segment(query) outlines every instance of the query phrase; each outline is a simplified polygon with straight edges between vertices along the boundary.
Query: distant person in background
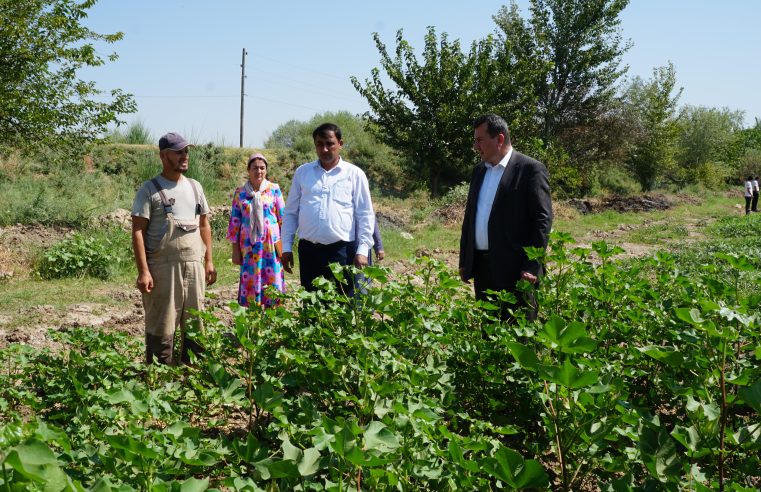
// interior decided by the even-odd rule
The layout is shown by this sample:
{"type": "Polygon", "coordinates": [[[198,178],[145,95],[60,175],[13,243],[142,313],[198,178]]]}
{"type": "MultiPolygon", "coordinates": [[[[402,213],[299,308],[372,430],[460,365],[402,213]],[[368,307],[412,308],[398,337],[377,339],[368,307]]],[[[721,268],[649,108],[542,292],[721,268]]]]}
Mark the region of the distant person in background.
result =
{"type": "MultiPolygon", "coordinates": [[[[366,175],[360,168],[342,159],[340,155],[343,145],[341,128],[331,123],[324,123],[315,129],[312,135],[318,160],[301,165],[296,171],[287,197],[283,227],[283,266],[290,274],[293,266],[293,246],[297,232],[299,236],[298,246],[301,285],[308,291],[315,290],[312,281],[319,277],[334,279],[328,265],[334,263],[345,265],[354,264],[358,269],[367,265],[369,251],[373,243],[372,237],[375,218],[366,175]]],[[[354,296],[353,281],[341,288],[347,296],[354,296]]]]}
{"type": "MultiPolygon", "coordinates": [[[[373,245],[368,252],[368,266],[373,264],[372,254],[374,249],[377,259],[380,262],[386,257],[376,217],[374,228],[372,239],[373,239],[373,245]]],[[[371,281],[368,279],[360,272],[355,277],[355,286],[360,294],[366,294],[371,281]]],[[[355,248],[358,248],[358,243],[355,239],[355,248]]]]}
{"type": "Polygon", "coordinates": [[[751,182],[753,189],[753,195],[751,207],[751,212],[758,212],[757,207],[759,196],[759,179],[756,175],[751,182]]]}
{"type": "Polygon", "coordinates": [[[746,179],[744,186],[745,208],[746,215],[749,215],[751,211],[751,205],[753,197],[753,185],[752,183],[753,177],[749,175],[746,179]]]}
{"type": "Polygon", "coordinates": [[[187,337],[187,326],[194,319],[188,310],[202,310],[205,286],[215,283],[217,274],[212,259],[211,227],[208,219],[209,207],[200,183],[184,176],[188,170],[190,145],[180,134],[168,133],[159,139],[159,153],[163,168],[161,174],[142,184],[135,197],[132,208],[132,242],[138,273],[136,285],[142,294],[145,317],[146,362],[150,364],[156,359],[159,363],[172,364],[176,362],[174,351],[174,338],[177,327],[181,332],[180,362],[188,362],[188,350],[199,352],[201,347],[187,337]]]}
{"type": "Polygon", "coordinates": [[[238,304],[248,307],[258,306],[271,307],[277,300],[267,296],[266,287],[271,286],[281,292],[285,292],[285,283],[281,260],[282,252],[281,229],[285,205],[279,185],[266,180],[268,163],[262,154],[256,152],[249,157],[247,167],[248,179],[245,185],[235,189],[227,234],[227,238],[232,244],[232,263],[240,266],[240,276],[238,296],[238,304]]]}

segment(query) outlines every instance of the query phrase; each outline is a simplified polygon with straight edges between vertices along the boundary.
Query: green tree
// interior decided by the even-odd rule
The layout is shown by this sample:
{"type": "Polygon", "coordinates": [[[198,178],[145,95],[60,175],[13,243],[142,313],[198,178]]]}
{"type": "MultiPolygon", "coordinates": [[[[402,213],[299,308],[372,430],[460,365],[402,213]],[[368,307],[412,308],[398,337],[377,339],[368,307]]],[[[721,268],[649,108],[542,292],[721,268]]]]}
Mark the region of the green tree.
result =
{"type": "Polygon", "coordinates": [[[397,32],[395,54],[391,55],[377,33],[373,35],[381,57],[380,66],[393,85],[391,89],[385,88],[379,68],[372,69],[372,77],[361,84],[356,77],[352,77],[353,86],[369,103],[371,110],[367,115],[378,138],[410,159],[411,173],[426,184],[431,194],[437,197],[450,187],[468,178],[474,160],[472,152],[472,120],[481,113],[494,112],[504,115],[511,128],[520,127],[529,119],[534,104],[527,73],[535,69],[529,59],[503,57],[497,60],[494,55],[496,46],[493,37],[474,42],[467,53],[463,51],[458,40],[450,41],[446,33],[438,37],[434,27],[429,27],[420,62],[411,45],[404,38],[401,30],[397,32]]]}
{"type": "Polygon", "coordinates": [[[307,121],[291,120],[279,126],[264,143],[265,148],[287,150],[286,158],[293,171],[297,165],[316,159],[312,133],[315,128],[325,122],[335,123],[341,128],[344,145],[342,157],[362,168],[366,173],[371,184],[386,192],[403,191],[407,189],[411,180],[404,170],[408,168],[405,160],[401,155],[379,140],[368,127],[371,123],[347,111],[318,113],[307,121]]]}
{"type": "Polygon", "coordinates": [[[493,18],[498,27],[499,37],[502,41],[502,56],[522,56],[534,59],[537,66],[544,69],[536,73],[534,90],[538,98],[537,120],[539,136],[547,142],[568,129],[594,121],[616,93],[617,81],[626,70],[620,68],[621,57],[630,45],[621,41],[619,13],[628,5],[628,0],[531,0],[530,17],[524,21],[515,2],[501,8],[493,18]]]}
{"type": "Polygon", "coordinates": [[[625,91],[624,97],[634,125],[631,144],[626,161],[628,168],[640,184],[644,192],[652,190],[660,177],[667,176],[674,177],[676,147],[679,131],[677,105],[682,89],[675,90],[676,74],[673,66],[670,62],[668,66],[655,68],[652,79],[645,81],[637,76],[625,91]]]}
{"type": "MultiPolygon", "coordinates": [[[[101,66],[106,62],[96,51],[94,42],[114,43],[122,38],[122,33],[98,34],[81,24],[97,0],[0,0],[0,140],[6,145],[20,148],[56,144],[78,144],[96,139],[106,130],[108,124],[116,122],[119,114],[135,112],[136,106],[131,96],[118,89],[110,91],[111,101],[99,100],[103,93],[91,82],[80,80],[76,74],[81,68],[101,66]]],[[[112,54],[107,57],[112,61],[117,57],[112,54]]]]}
{"type": "Polygon", "coordinates": [[[761,150],[761,119],[755,118],[754,126],[747,128],[741,130],[739,135],[740,145],[744,152],[750,149],[757,149],[761,150]]]}
{"type": "Polygon", "coordinates": [[[529,15],[525,20],[515,2],[503,6],[493,18],[497,26],[497,36],[501,42],[497,57],[528,59],[537,69],[530,83],[537,101],[532,127],[523,127],[524,137],[532,136],[538,139],[546,151],[546,162],[553,178],[553,183],[569,194],[581,194],[589,192],[595,182],[599,168],[619,158],[623,142],[614,102],[619,79],[626,70],[620,66],[622,55],[631,45],[621,40],[619,15],[628,4],[628,0],[530,0],[529,15]]]}
{"type": "Polygon", "coordinates": [[[699,182],[711,186],[719,186],[733,174],[744,151],[741,140],[741,132],[744,113],[726,108],[711,108],[696,106],[687,106],[682,109],[680,117],[680,132],[678,144],[677,162],[678,166],[674,174],[674,180],[678,182],[699,182]]]}

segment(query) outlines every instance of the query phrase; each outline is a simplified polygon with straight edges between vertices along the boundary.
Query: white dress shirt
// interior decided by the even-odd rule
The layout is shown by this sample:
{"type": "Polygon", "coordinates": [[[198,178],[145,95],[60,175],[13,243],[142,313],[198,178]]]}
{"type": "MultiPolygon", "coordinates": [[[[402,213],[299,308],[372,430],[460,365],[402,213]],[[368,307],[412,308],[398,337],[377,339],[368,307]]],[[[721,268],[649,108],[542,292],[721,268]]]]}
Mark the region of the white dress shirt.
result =
{"type": "Polygon", "coordinates": [[[512,145],[507,154],[501,159],[499,163],[495,164],[485,162],[486,168],[483,182],[480,189],[477,201],[475,216],[475,245],[477,250],[488,250],[489,246],[488,233],[488,223],[492,207],[498,186],[513,151],[512,145]]]}
{"type": "Polygon", "coordinates": [[[375,219],[366,175],[360,168],[340,158],[338,165],[326,172],[320,164],[319,160],[301,165],[296,171],[287,198],[283,223],[283,252],[292,252],[296,231],[301,239],[320,244],[330,244],[340,241],[355,241],[355,228],[359,239],[356,254],[367,256],[369,250],[373,243],[372,234],[375,219]]]}

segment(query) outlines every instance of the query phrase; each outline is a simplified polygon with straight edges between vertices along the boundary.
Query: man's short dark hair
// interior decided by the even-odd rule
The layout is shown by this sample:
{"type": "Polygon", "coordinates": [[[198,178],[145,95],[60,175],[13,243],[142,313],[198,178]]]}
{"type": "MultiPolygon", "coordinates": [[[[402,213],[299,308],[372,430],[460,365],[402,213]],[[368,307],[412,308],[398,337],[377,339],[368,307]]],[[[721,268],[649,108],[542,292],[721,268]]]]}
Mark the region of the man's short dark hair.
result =
{"type": "Polygon", "coordinates": [[[340,127],[338,125],[331,123],[323,123],[314,130],[312,134],[313,140],[319,136],[325,138],[329,132],[333,132],[335,136],[338,140],[342,140],[342,135],[340,127]]]}
{"type": "Polygon", "coordinates": [[[500,133],[505,135],[505,141],[507,144],[511,144],[511,140],[509,130],[507,124],[503,118],[495,114],[485,114],[476,118],[473,123],[473,129],[477,128],[485,123],[487,124],[487,132],[491,137],[495,137],[500,133]]]}

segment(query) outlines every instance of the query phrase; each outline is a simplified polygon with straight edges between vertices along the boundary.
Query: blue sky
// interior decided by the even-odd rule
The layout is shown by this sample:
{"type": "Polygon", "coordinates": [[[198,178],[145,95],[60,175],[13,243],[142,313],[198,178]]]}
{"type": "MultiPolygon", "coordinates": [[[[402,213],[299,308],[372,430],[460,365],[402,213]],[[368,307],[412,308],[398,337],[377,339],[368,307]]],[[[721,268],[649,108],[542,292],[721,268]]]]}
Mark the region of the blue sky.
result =
{"type": "MultiPolygon", "coordinates": [[[[394,49],[396,30],[403,29],[407,40],[419,51],[428,25],[467,45],[495,31],[492,17],[506,1],[392,0],[373,2],[335,0],[331,2],[221,0],[214,2],[195,0],[102,0],[92,8],[84,24],[99,33],[124,32],[125,38],[115,45],[98,47],[103,56],[115,51],[120,60],[82,73],[84,79],[93,80],[103,89],[120,88],[135,95],[139,112],[125,117],[128,122],[140,119],[156,138],[167,131],[178,131],[197,143],[211,142],[232,146],[239,145],[241,49],[247,48],[244,146],[260,146],[279,125],[291,119],[305,120],[320,112],[346,110],[359,114],[369,109],[348,80],[353,75],[365,80],[380,60],[371,35],[377,31],[389,49],[394,49]]],[[[622,35],[634,44],[622,60],[629,66],[628,76],[650,77],[654,68],[672,62],[676,68],[678,85],[685,88],[680,103],[745,111],[747,126],[761,116],[761,67],[756,52],[761,43],[761,2],[754,0],[633,0],[622,14],[622,35]]],[[[528,0],[519,0],[518,5],[525,9],[528,0]]]]}

